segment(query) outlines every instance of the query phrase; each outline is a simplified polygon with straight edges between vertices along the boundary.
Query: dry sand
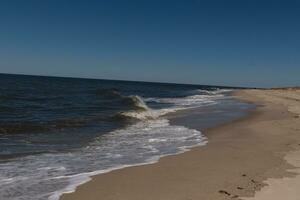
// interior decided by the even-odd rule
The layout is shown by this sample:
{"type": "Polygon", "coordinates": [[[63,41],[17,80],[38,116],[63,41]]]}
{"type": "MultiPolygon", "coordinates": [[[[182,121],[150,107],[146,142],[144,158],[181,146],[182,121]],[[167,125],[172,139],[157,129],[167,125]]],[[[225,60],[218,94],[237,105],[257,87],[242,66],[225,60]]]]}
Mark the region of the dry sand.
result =
{"type": "Polygon", "coordinates": [[[300,178],[297,173],[299,169],[294,166],[299,166],[300,138],[300,120],[299,116],[300,96],[300,90],[244,90],[237,93],[237,97],[247,101],[253,102],[259,105],[249,116],[215,128],[209,129],[204,132],[208,138],[208,145],[194,148],[190,151],[179,155],[165,157],[155,164],[127,168],[96,176],[89,182],[78,187],[74,193],[64,194],[61,200],[126,200],[198,200],[243,199],[256,195],[250,200],[283,199],[299,199],[300,178]]]}
{"type": "MultiPolygon", "coordinates": [[[[262,188],[262,190],[256,193],[254,197],[250,198],[242,198],[245,200],[284,200],[282,199],[291,200],[299,200],[300,198],[300,150],[296,150],[298,151],[289,152],[284,158],[287,162],[298,168],[286,170],[289,172],[297,174],[297,177],[285,177],[280,179],[270,178],[263,182],[269,186],[262,188]]],[[[286,107],[288,111],[294,114],[294,118],[298,119],[296,123],[297,128],[295,128],[297,133],[300,134],[299,124],[300,108],[300,89],[289,89],[282,89],[263,91],[255,91],[255,95],[267,102],[274,103],[278,105],[282,105],[286,107]]],[[[290,125],[287,122],[286,125],[290,125]]]]}

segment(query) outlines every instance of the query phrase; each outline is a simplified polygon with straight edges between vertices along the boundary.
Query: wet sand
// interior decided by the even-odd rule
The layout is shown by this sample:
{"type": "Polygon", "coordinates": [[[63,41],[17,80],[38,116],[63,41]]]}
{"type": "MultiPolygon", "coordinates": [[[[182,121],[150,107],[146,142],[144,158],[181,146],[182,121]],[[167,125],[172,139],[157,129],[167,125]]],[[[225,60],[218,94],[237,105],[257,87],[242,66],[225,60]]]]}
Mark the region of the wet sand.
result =
{"type": "MultiPolygon", "coordinates": [[[[182,154],[164,157],[158,163],[142,166],[125,168],[108,173],[95,176],[89,182],[78,187],[74,193],[64,194],[60,199],[65,200],[97,200],[101,199],[108,200],[177,200],[193,200],[244,199],[244,197],[251,197],[255,195],[254,199],[269,199],[265,196],[277,190],[272,180],[282,185],[286,185],[285,179],[292,180],[293,185],[299,183],[299,178],[295,166],[300,150],[300,130],[299,105],[300,95],[299,90],[244,90],[236,93],[237,98],[255,103],[259,106],[247,116],[223,125],[205,130],[204,134],[208,137],[208,145],[194,148],[190,151],[182,154]]],[[[297,197],[290,195],[288,199],[296,199],[297,197]]],[[[292,187],[287,187],[292,190],[292,187]]]]}

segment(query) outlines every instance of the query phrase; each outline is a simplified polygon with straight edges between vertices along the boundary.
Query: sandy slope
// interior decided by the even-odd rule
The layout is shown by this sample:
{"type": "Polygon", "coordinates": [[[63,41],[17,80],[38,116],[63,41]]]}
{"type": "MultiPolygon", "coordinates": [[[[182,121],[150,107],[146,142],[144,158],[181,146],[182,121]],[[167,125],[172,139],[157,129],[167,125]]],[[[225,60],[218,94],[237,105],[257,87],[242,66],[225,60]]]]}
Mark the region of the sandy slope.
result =
{"type": "Polygon", "coordinates": [[[195,148],[188,152],[178,155],[165,157],[155,164],[136,167],[131,167],[96,176],[89,182],[78,187],[75,193],[62,195],[62,200],[97,200],[101,199],[108,200],[189,200],[206,200],[237,199],[254,196],[256,190],[263,190],[256,193],[255,199],[296,199],[298,185],[294,187],[299,181],[294,165],[298,165],[298,153],[300,149],[299,90],[245,90],[237,93],[238,98],[254,102],[260,106],[247,117],[228,124],[204,131],[209,141],[208,145],[195,148]],[[269,191],[277,191],[287,198],[277,198],[277,192],[270,198],[269,191]],[[267,183],[272,186],[265,187],[267,183]]]}
{"type": "MultiPolygon", "coordinates": [[[[298,174],[296,177],[286,177],[279,179],[270,178],[263,182],[269,186],[264,187],[261,191],[257,192],[253,198],[243,198],[246,200],[284,200],[282,199],[291,200],[300,200],[300,150],[288,153],[285,157],[285,160],[292,165],[299,168],[287,170],[290,172],[298,174]]],[[[299,124],[300,122],[300,90],[291,89],[287,90],[279,90],[257,91],[250,91],[260,98],[262,98],[264,101],[274,103],[278,105],[284,105],[291,113],[295,114],[295,120],[292,121],[292,124],[296,124],[298,130],[295,134],[300,134],[299,124]]],[[[285,125],[289,125],[288,121],[285,125]]]]}

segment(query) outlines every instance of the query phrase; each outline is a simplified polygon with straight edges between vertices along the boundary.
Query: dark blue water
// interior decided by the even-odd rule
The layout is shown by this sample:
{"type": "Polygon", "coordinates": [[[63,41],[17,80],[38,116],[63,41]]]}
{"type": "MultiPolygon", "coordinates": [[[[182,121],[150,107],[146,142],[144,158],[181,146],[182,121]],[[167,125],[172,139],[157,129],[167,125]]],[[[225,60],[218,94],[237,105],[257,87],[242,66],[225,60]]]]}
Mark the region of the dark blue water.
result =
{"type": "Polygon", "coordinates": [[[125,166],[151,162],[162,156],[180,152],[192,146],[206,144],[206,139],[200,131],[181,126],[171,125],[166,115],[177,111],[216,105],[226,101],[228,104],[228,88],[212,86],[154,83],[66,78],[28,76],[0,74],[0,199],[57,199],[61,192],[70,191],[77,185],[87,180],[90,175],[104,172],[111,169],[125,166]]]}
{"type": "MultiPolygon", "coordinates": [[[[11,156],[67,150],[71,148],[77,148],[91,141],[95,137],[126,125],[133,121],[119,116],[118,113],[138,109],[135,100],[130,97],[130,95],[137,95],[146,98],[152,97],[159,98],[177,98],[189,96],[195,94],[197,89],[210,90],[215,90],[217,87],[187,85],[169,84],[134,82],[80,79],[30,76],[0,75],[0,135],[2,136],[0,142],[0,159],[11,156]]],[[[157,108],[172,106],[172,103],[161,103],[153,101],[148,103],[148,107],[157,108]]]]}

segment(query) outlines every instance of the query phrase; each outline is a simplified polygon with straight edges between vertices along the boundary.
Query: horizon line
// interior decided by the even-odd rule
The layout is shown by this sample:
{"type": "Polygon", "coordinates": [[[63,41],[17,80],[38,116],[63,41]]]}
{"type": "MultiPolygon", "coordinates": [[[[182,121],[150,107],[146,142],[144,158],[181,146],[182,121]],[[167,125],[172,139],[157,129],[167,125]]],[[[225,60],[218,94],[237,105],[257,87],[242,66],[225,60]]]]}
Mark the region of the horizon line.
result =
{"type": "Polygon", "coordinates": [[[95,78],[89,77],[78,77],[68,76],[50,75],[34,74],[16,73],[8,73],[0,72],[0,75],[10,75],[29,76],[43,77],[56,78],[61,78],[80,79],[96,80],[111,81],[116,81],[131,82],[150,83],[165,84],[188,85],[199,86],[218,87],[228,88],[247,89],[253,89],[258,88],[263,89],[266,87],[254,87],[236,86],[217,85],[200,84],[186,83],[167,82],[151,81],[134,80],[116,79],[95,78]]]}

